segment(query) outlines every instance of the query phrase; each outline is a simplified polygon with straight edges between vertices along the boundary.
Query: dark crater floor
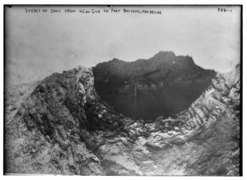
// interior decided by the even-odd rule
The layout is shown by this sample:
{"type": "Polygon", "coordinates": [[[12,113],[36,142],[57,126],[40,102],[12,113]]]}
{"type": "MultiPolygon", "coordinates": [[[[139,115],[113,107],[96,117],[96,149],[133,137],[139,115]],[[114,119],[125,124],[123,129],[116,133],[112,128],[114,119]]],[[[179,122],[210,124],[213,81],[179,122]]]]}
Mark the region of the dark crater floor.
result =
{"type": "Polygon", "coordinates": [[[190,56],[177,56],[172,52],[165,52],[161,51],[149,59],[142,59],[132,62],[126,62],[118,59],[114,59],[110,61],[99,64],[93,68],[93,71],[95,79],[95,88],[100,97],[114,107],[118,112],[135,119],[151,120],[159,116],[169,117],[189,107],[211,83],[211,79],[215,76],[215,72],[211,70],[206,70],[196,65],[190,56]]]}

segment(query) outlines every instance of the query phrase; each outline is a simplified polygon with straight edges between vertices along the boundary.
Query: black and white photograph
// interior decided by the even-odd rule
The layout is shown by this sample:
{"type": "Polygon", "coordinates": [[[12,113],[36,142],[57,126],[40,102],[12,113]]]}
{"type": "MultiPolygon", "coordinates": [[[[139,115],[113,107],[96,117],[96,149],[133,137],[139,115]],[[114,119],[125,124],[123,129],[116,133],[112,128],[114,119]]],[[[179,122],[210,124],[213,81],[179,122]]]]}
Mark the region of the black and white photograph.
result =
{"type": "Polygon", "coordinates": [[[4,11],[4,153],[4,175],[12,175],[123,176],[242,176],[242,5],[105,5],[12,5],[4,4],[4,11]]]}

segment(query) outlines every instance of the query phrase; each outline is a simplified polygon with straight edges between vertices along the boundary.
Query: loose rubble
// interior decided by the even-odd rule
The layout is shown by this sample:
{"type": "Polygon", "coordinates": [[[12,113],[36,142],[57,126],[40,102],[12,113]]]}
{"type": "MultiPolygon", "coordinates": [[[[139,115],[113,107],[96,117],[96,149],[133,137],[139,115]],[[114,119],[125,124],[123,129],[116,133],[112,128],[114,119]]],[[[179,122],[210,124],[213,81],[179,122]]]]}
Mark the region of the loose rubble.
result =
{"type": "Polygon", "coordinates": [[[187,109],[171,117],[165,118],[161,116],[149,122],[131,119],[117,112],[100,98],[94,88],[94,78],[91,69],[79,67],[69,71],[65,71],[61,74],[56,73],[44,79],[43,81],[28,85],[18,93],[18,87],[8,95],[5,112],[6,116],[5,127],[6,131],[5,150],[6,173],[47,174],[82,175],[215,175],[234,176],[239,175],[240,151],[239,147],[240,139],[240,86],[239,67],[227,74],[219,74],[213,79],[211,84],[195,102],[187,109]]]}

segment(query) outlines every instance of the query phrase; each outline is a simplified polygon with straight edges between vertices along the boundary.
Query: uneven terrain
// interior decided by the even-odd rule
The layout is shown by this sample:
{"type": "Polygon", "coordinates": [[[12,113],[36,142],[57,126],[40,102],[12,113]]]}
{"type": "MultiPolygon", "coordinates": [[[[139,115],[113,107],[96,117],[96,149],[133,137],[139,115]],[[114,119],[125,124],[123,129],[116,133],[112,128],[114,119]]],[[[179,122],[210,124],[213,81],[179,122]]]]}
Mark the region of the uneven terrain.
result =
{"type": "MultiPolygon", "coordinates": [[[[240,161],[240,68],[238,64],[231,72],[224,74],[208,72],[209,76],[204,78],[205,73],[198,82],[205,82],[194,100],[180,111],[169,117],[165,113],[155,118],[132,118],[117,110],[113,105],[102,99],[95,87],[93,69],[80,67],[61,73],[55,73],[40,81],[16,86],[6,91],[5,112],[5,173],[42,174],[87,175],[206,175],[235,176],[239,175],[240,161]]],[[[157,79],[153,77],[153,81],[161,81],[162,75],[157,79]]],[[[143,80],[140,84],[146,85],[143,80]]]]}

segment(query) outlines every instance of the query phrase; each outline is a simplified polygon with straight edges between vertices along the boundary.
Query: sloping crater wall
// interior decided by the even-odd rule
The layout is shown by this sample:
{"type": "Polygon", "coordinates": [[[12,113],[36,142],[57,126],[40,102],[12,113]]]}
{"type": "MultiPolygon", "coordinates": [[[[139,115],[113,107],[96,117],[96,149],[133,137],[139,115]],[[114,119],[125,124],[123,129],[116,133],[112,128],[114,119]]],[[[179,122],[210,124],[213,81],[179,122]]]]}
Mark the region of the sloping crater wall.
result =
{"type": "Polygon", "coordinates": [[[177,56],[172,52],[159,52],[159,53],[147,60],[141,59],[134,62],[126,62],[121,60],[115,59],[107,62],[101,63],[94,67],[93,71],[95,79],[95,88],[100,97],[114,107],[117,111],[135,119],[143,119],[148,120],[153,119],[161,115],[165,117],[171,116],[189,107],[211,83],[211,79],[215,76],[215,72],[211,70],[206,70],[196,65],[191,57],[187,56],[177,56]]]}

